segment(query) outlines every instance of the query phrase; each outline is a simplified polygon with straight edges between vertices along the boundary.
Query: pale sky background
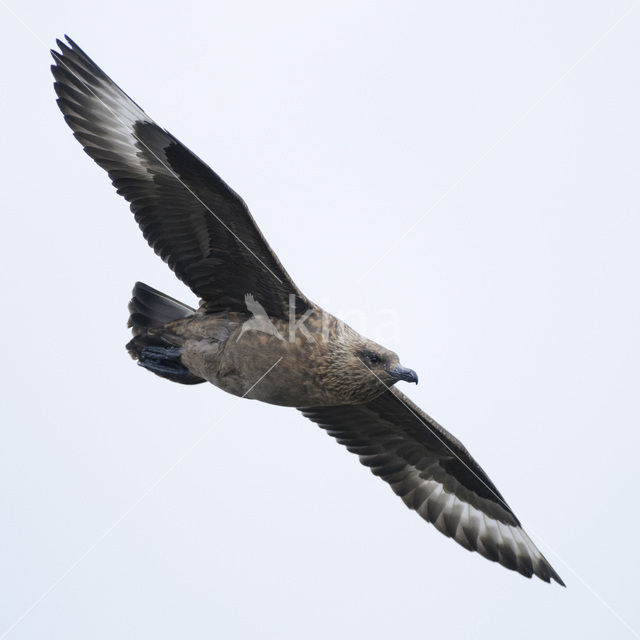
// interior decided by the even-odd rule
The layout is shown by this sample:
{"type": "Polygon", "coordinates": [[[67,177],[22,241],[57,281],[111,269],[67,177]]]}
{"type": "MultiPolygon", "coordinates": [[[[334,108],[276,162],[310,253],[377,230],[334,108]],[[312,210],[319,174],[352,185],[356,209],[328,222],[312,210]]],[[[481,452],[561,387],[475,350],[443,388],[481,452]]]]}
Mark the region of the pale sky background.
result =
{"type": "Polygon", "coordinates": [[[0,449],[0,637],[13,639],[214,638],[629,638],[640,632],[638,454],[640,367],[640,7],[627,14],[596,47],[596,42],[634,5],[629,0],[542,2],[153,2],[9,2],[24,26],[0,2],[3,238],[0,265],[3,297],[2,442],[0,449]],[[296,411],[238,400],[207,384],[188,388],[162,380],[137,367],[125,353],[127,305],[132,285],[138,279],[192,304],[195,298],[152,252],[106,176],[82,151],[55,106],[48,50],[65,31],[150,114],[213,167],[248,203],[262,230],[299,286],[314,300],[375,336],[377,318],[397,317],[397,331],[385,341],[420,375],[419,387],[400,387],[467,445],[565,581],[567,590],[517,575],[466,551],[425,523],[350,454],[296,411]],[[46,592],[46,596],[6,635],[2,635],[46,592]]]}

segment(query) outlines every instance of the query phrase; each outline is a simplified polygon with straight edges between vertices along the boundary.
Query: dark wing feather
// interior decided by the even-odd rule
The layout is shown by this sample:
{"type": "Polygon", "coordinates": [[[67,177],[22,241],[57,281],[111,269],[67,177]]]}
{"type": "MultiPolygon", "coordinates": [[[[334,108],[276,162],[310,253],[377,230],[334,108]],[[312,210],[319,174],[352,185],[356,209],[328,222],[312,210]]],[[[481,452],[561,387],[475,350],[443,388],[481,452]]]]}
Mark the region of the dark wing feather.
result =
{"type": "Polygon", "coordinates": [[[408,506],[446,535],[455,539],[461,545],[528,577],[535,575],[547,582],[553,579],[560,584],[564,583],[522,528],[518,520],[489,478],[460,442],[397,390],[391,389],[367,404],[308,408],[300,409],[305,416],[318,424],[360,458],[361,462],[389,484],[408,506]]]}
{"type": "Polygon", "coordinates": [[[257,227],[244,202],[221,178],[174,137],[151,120],[77,45],[67,38],[69,46],[59,41],[60,53],[52,51],[56,64],[52,66],[59,106],[68,124],[85,150],[109,175],[119,194],[126,198],[145,237],[154,250],[203,301],[206,311],[229,309],[245,311],[245,294],[251,293],[271,316],[288,317],[289,295],[294,293],[297,313],[303,312],[311,305],[293,283],[257,227]]]}

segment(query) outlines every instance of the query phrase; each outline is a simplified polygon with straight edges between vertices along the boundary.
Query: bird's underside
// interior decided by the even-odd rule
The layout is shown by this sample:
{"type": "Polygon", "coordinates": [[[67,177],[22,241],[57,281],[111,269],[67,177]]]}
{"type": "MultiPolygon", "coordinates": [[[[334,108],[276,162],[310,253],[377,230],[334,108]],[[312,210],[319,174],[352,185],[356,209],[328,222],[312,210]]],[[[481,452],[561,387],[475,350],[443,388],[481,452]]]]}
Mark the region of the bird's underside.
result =
{"type": "Polygon", "coordinates": [[[462,546],[519,573],[564,583],[532,542],[493,483],[460,442],[392,386],[398,379],[418,381],[413,371],[400,366],[395,354],[364,338],[330,315],[329,329],[317,327],[309,317],[324,315],[295,285],[260,232],[243,201],[207,165],[145,113],[69,38],[66,44],[59,41],[52,68],[59,106],[74,135],[91,158],[106,170],[119,194],[126,199],[148,243],[200,300],[198,311],[138,282],[129,307],[133,338],[127,347],[138,363],[160,376],[186,385],[209,381],[234,394],[295,407],[359,457],[361,462],[386,481],[408,506],[462,546]],[[312,326],[312,344],[304,333],[305,327],[312,326]],[[298,333],[286,333],[292,322],[298,333]]]}

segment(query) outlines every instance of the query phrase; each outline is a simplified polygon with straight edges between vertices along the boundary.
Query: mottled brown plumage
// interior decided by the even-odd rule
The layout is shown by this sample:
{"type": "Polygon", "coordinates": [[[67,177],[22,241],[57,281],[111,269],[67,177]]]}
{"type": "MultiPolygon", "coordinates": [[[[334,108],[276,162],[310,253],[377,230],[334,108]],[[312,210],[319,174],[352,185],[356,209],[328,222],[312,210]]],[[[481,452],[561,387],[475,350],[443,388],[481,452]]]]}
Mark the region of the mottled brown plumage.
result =
{"type": "Polygon", "coordinates": [[[361,462],[386,481],[410,508],[458,543],[526,576],[536,575],[546,581],[563,582],[529,538],[499,492],[462,444],[393,387],[398,380],[418,382],[415,372],[400,366],[397,355],[364,337],[308,300],[292,281],[258,229],[244,202],[207,166],[174,137],[154,122],[70,39],[67,44],[58,41],[60,52],[52,52],[56,63],[52,68],[60,110],[83,148],[108,174],[119,193],[127,200],[148,243],[201,300],[198,311],[138,282],[129,306],[133,338],[126,347],[139,364],[162,377],[188,385],[208,381],[234,395],[297,408],[359,456],[361,462]]]}
{"type": "Polygon", "coordinates": [[[188,317],[142,331],[137,327],[138,336],[129,346],[135,358],[142,354],[137,345],[152,344],[161,341],[181,348],[181,361],[191,373],[232,394],[279,405],[295,407],[365,403],[399,380],[391,372],[397,370],[399,362],[396,354],[365,338],[339,319],[314,306],[308,312],[304,322],[305,332],[298,330],[289,336],[290,321],[277,318],[268,319],[278,336],[261,330],[245,329],[254,316],[247,312],[200,312],[188,317]],[[280,365],[248,392],[249,387],[278,360],[280,365]]]}

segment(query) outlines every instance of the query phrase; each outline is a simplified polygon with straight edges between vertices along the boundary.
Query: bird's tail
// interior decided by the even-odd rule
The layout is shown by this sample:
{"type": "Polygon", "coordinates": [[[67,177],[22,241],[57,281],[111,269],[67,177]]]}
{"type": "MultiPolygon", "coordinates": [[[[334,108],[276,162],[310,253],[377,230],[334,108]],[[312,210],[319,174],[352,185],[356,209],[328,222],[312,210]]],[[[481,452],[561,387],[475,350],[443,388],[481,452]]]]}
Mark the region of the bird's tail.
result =
{"type": "Polygon", "coordinates": [[[162,330],[152,331],[170,322],[191,316],[195,313],[194,309],[140,282],[134,285],[131,299],[128,306],[130,314],[128,322],[134,337],[126,346],[129,353],[142,366],[162,377],[185,384],[196,384],[205,381],[191,374],[180,361],[181,349],[164,338],[162,330]]]}
{"type": "Polygon", "coordinates": [[[133,336],[142,336],[146,334],[148,329],[161,326],[169,322],[190,316],[195,313],[195,309],[178,301],[143,283],[137,282],[134,286],[131,299],[128,306],[129,312],[128,327],[132,328],[133,336]]]}

